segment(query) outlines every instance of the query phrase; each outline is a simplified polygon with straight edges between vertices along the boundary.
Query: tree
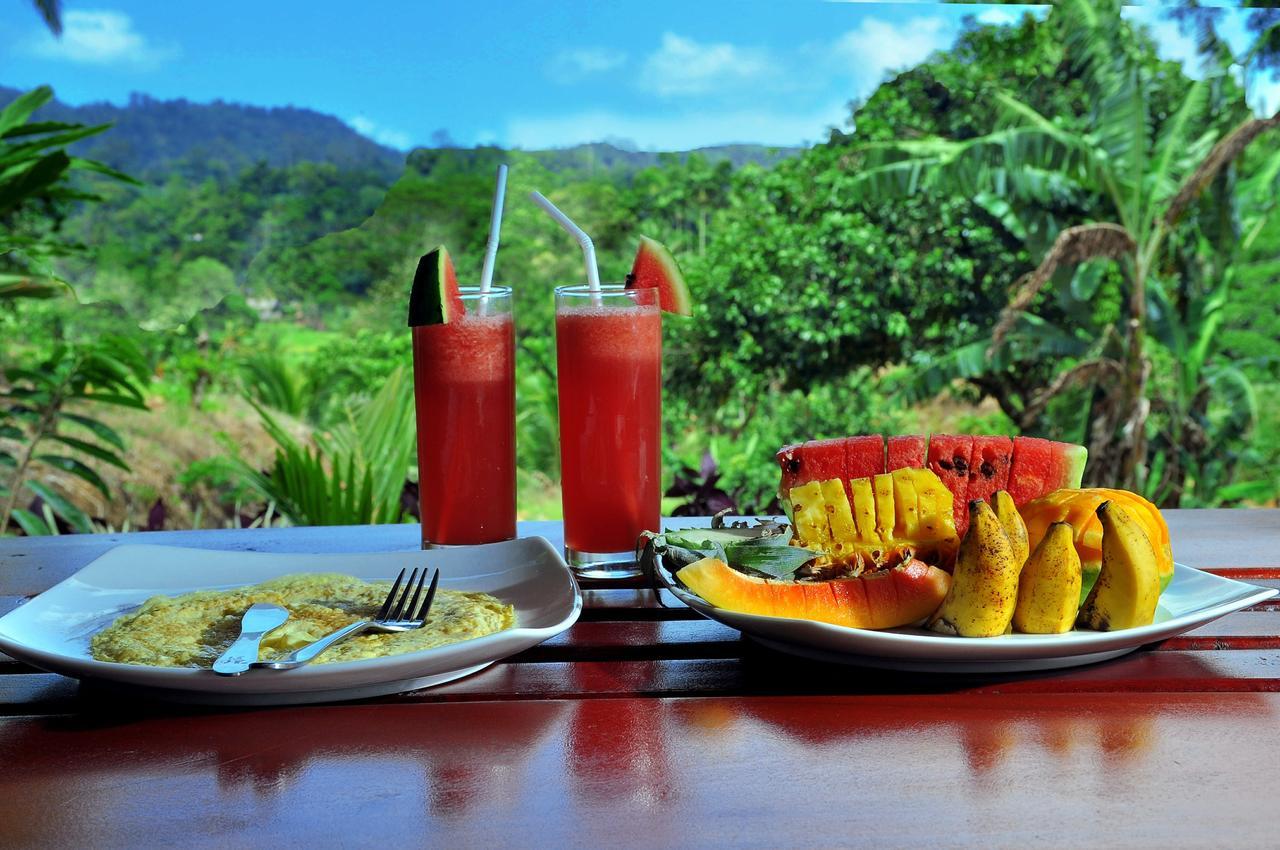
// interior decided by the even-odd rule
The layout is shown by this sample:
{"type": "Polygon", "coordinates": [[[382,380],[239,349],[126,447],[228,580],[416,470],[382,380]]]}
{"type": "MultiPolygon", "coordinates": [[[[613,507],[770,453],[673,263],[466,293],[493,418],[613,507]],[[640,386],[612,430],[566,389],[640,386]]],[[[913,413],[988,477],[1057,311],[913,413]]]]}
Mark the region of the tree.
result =
{"type": "MultiPolygon", "coordinates": [[[[859,173],[855,184],[866,194],[939,190],[966,194],[991,193],[1007,199],[1016,222],[1050,233],[1054,223],[1042,221],[1042,203],[1055,197],[1087,198],[1109,217],[1059,229],[1038,267],[1018,280],[1017,292],[990,337],[988,369],[1053,356],[1035,341],[1046,339],[1044,324],[1027,312],[1046,285],[1069,287],[1076,278],[1064,273],[1094,260],[1115,260],[1125,288],[1126,314],[1107,333],[1079,335],[1064,327],[1054,330],[1087,345],[1072,352],[1078,361],[1042,390],[1030,410],[1041,410],[1048,399],[1069,386],[1091,386],[1091,476],[1130,487],[1149,485],[1148,422],[1151,411],[1149,333],[1152,324],[1151,293],[1188,295],[1180,305],[1171,300],[1163,315],[1166,323],[1177,308],[1189,317],[1196,309],[1181,282],[1185,277],[1186,220],[1233,216],[1233,197],[1229,190],[1206,193],[1256,137],[1280,124],[1280,114],[1270,119],[1252,119],[1224,66],[1190,86],[1180,104],[1167,115],[1152,110],[1152,70],[1143,63],[1114,2],[1100,4],[1071,0],[1055,7],[1049,19],[1071,70],[1093,95],[1093,108],[1081,128],[1041,113],[1010,92],[999,92],[992,100],[1004,118],[998,130],[964,140],[935,137],[869,144],[860,149],[869,167],[859,173]]],[[[1185,401],[1171,417],[1172,422],[1186,418],[1185,401]]],[[[1207,326],[1200,328],[1201,347],[1208,350],[1207,326]]],[[[1217,246],[1200,242],[1196,252],[1219,250],[1217,246]]]]}

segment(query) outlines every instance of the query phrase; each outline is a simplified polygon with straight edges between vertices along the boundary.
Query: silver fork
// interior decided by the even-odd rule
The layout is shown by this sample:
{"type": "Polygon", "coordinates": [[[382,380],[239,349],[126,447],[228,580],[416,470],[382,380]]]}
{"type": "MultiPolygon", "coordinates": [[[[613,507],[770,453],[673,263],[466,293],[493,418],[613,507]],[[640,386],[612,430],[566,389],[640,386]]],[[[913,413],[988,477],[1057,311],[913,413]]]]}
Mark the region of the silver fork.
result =
{"type": "Polygon", "coordinates": [[[424,626],[434,599],[439,579],[439,569],[434,571],[425,596],[419,605],[419,600],[429,571],[424,567],[419,575],[418,569],[414,567],[401,592],[401,584],[405,577],[405,569],[401,570],[376,617],[350,624],[278,660],[253,662],[252,667],[279,670],[293,669],[308,663],[339,641],[366,631],[389,632],[410,631],[424,626]]]}

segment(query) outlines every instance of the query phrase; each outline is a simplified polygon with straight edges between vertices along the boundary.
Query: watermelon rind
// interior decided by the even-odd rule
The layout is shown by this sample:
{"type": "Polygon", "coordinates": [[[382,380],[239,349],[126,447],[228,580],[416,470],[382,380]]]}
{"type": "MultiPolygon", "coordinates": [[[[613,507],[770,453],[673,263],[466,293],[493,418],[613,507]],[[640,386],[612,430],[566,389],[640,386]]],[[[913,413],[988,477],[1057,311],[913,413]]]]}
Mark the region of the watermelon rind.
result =
{"type": "Polygon", "coordinates": [[[693,304],[692,298],[675,258],[663,244],[651,238],[640,236],[640,244],[631,271],[626,280],[626,289],[658,288],[659,308],[665,312],[691,317],[693,304]]]}
{"type": "Polygon", "coordinates": [[[444,246],[439,246],[421,257],[414,275],[408,310],[408,326],[413,327],[448,323],[465,312],[456,275],[449,253],[444,246]]]}

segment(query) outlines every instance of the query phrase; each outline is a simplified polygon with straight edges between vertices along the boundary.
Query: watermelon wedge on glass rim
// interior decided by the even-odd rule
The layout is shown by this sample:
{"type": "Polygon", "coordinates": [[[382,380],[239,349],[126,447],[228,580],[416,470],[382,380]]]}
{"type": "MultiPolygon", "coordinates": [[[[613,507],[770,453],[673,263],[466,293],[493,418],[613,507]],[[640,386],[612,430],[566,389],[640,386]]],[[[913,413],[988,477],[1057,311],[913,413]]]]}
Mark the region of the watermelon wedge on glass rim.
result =
{"type": "Polygon", "coordinates": [[[408,322],[410,327],[447,323],[466,313],[455,269],[448,251],[444,246],[438,246],[420,258],[413,280],[409,303],[408,322]]]}
{"type": "Polygon", "coordinates": [[[661,243],[643,235],[632,268],[626,279],[625,289],[658,288],[659,308],[664,312],[690,317],[692,310],[692,298],[678,265],[670,251],[661,243]]]}

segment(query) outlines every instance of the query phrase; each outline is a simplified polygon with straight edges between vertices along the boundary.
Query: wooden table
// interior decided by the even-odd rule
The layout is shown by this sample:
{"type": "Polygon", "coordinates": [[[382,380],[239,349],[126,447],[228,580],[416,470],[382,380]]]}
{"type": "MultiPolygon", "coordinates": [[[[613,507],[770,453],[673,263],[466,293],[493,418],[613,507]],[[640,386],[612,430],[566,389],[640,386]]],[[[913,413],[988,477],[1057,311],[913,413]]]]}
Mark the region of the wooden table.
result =
{"type": "MultiPolygon", "coordinates": [[[[257,710],[184,709],[82,692],[76,682],[2,659],[0,672],[0,847],[265,847],[290,846],[687,847],[980,846],[989,847],[1259,847],[1280,845],[1275,799],[1280,780],[1280,605],[1274,600],[1115,661],[1061,672],[999,676],[907,675],[811,663],[769,651],[678,606],[664,609],[636,582],[586,587],[582,621],[558,638],[452,685],[369,702],[257,710]]],[[[111,546],[127,541],[262,551],[325,552],[413,549],[417,526],[80,536],[0,540],[0,611],[64,578],[111,546]]],[[[1169,511],[1177,560],[1261,585],[1280,586],[1280,511],[1169,511]]],[[[558,523],[526,523],[520,531],[559,541],[558,523]]]]}

